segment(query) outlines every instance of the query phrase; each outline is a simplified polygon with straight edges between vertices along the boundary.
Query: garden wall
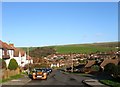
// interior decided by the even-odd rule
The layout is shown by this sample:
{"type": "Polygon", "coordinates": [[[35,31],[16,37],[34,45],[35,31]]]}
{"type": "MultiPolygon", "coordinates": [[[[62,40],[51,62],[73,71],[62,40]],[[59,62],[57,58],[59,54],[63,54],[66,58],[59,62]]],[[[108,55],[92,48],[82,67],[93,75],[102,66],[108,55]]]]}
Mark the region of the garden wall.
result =
{"type": "Polygon", "coordinates": [[[20,74],[20,69],[18,68],[15,70],[11,70],[7,69],[6,71],[6,69],[2,69],[1,72],[0,78],[5,79],[10,78],[8,77],[13,76],[19,74],[20,74]]]}

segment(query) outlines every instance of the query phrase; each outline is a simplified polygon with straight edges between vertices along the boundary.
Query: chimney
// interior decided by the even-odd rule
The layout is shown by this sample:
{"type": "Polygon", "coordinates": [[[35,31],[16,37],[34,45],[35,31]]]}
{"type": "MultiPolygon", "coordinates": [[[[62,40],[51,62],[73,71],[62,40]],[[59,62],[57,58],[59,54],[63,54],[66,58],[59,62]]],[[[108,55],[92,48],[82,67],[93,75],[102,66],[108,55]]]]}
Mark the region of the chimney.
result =
{"type": "Polygon", "coordinates": [[[14,47],[14,44],[9,44],[9,46],[14,47]]]}

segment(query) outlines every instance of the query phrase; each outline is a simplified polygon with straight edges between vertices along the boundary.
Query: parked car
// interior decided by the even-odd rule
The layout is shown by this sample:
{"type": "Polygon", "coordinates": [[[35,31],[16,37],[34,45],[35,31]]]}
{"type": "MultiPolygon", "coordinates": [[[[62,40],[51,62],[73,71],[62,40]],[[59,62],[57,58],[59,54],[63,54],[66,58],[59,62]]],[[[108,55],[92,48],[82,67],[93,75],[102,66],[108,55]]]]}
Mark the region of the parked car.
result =
{"type": "Polygon", "coordinates": [[[44,69],[38,68],[36,68],[32,71],[31,76],[32,74],[32,79],[47,79],[47,74],[44,69]]]}
{"type": "Polygon", "coordinates": [[[52,71],[52,69],[51,68],[47,68],[47,70],[50,74],[52,71]]]}
{"type": "Polygon", "coordinates": [[[49,75],[52,71],[52,69],[48,68],[41,68],[49,75]]]}

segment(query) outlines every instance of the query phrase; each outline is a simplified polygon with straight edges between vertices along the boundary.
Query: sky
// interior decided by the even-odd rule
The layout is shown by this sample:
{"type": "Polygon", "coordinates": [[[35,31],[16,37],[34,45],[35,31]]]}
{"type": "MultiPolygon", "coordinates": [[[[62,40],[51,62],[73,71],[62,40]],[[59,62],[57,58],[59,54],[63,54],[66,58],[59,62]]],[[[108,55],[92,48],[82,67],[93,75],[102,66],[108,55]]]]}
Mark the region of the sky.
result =
{"type": "Polygon", "coordinates": [[[18,47],[23,47],[28,46],[26,47],[37,46],[47,46],[52,45],[73,44],[89,43],[102,42],[109,42],[118,41],[118,3],[116,2],[3,2],[2,5],[2,41],[9,43],[13,43],[18,47]]]}

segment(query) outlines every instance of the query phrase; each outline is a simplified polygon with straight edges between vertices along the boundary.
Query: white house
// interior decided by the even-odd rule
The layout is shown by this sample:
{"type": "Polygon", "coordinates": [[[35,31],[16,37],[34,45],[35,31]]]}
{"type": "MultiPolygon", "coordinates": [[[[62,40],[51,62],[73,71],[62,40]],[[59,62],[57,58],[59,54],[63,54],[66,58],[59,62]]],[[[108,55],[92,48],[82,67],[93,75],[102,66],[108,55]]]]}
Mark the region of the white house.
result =
{"type": "MultiPolygon", "coordinates": [[[[9,44],[14,50],[14,54],[13,58],[17,60],[15,61],[17,61],[19,66],[23,67],[30,62],[28,62],[28,57],[26,53],[26,52],[21,49],[14,47],[14,44],[9,44]]],[[[33,63],[32,57],[31,59],[30,57],[29,61],[32,61],[29,63],[33,63]]]]}
{"type": "Polygon", "coordinates": [[[0,40],[0,58],[2,58],[2,42],[0,40]]]}
{"type": "Polygon", "coordinates": [[[7,65],[8,66],[10,59],[14,58],[13,57],[14,51],[14,49],[7,44],[8,43],[2,42],[0,39],[0,45],[1,43],[0,48],[0,58],[4,59],[7,65]]]}
{"type": "Polygon", "coordinates": [[[28,62],[32,63],[33,63],[33,61],[31,57],[29,57],[29,62],[28,59],[28,58],[25,51],[22,50],[15,47],[14,48],[14,44],[10,44],[8,45],[7,43],[3,42],[0,40],[0,58],[4,59],[7,65],[7,67],[9,63],[12,58],[14,58],[17,62],[19,66],[24,67],[24,65],[30,63],[28,62]]]}

